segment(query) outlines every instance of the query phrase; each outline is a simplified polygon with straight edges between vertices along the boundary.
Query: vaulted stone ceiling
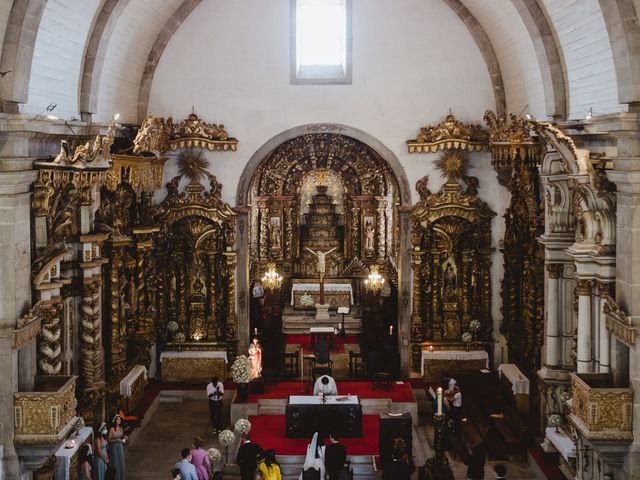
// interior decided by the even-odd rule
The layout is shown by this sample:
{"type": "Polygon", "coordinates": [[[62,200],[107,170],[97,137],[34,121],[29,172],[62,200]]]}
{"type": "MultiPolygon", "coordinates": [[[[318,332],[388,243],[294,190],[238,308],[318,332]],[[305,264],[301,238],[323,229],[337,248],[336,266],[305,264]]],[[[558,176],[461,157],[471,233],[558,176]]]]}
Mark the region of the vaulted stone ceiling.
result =
{"type": "MultiPolygon", "coordinates": [[[[57,114],[66,119],[94,114],[94,118],[104,117],[115,97],[137,106],[137,118],[144,114],[156,65],[173,34],[190,14],[196,14],[201,0],[6,0],[0,3],[0,39],[4,38],[0,60],[0,71],[12,70],[0,83],[0,96],[3,101],[19,104],[21,112],[40,113],[50,101],[60,104],[57,114]]],[[[497,108],[519,109],[528,103],[530,112],[538,117],[581,118],[591,108],[600,114],[627,109],[618,102],[630,103],[640,101],[640,69],[635,48],[640,38],[635,3],[630,0],[423,0],[427,2],[445,2],[468,28],[478,47],[472,55],[482,55],[492,78],[497,108]]]]}

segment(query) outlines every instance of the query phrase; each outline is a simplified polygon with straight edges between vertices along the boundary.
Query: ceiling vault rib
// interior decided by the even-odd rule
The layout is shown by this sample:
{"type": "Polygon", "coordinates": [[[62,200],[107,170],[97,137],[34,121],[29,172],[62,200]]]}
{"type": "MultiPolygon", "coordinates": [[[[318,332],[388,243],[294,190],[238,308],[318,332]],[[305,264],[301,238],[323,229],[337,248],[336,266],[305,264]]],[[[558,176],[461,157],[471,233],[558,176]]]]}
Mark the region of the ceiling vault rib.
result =
{"type": "Polygon", "coordinates": [[[453,10],[463,22],[472,36],[484,59],[490,75],[498,115],[502,115],[506,109],[506,101],[503,80],[501,71],[495,51],[487,34],[482,26],[469,10],[462,4],[460,0],[443,0],[443,2],[453,10]]]}

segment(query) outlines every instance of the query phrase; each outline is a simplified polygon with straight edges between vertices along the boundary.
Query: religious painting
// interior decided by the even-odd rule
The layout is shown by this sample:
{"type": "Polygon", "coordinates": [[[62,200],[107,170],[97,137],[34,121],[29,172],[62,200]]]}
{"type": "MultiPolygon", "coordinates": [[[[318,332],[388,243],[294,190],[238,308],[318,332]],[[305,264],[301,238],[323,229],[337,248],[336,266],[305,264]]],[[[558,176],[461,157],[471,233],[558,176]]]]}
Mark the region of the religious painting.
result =
{"type": "Polygon", "coordinates": [[[375,217],[371,216],[366,216],[363,218],[362,239],[363,251],[365,256],[373,256],[375,248],[375,217]]]}

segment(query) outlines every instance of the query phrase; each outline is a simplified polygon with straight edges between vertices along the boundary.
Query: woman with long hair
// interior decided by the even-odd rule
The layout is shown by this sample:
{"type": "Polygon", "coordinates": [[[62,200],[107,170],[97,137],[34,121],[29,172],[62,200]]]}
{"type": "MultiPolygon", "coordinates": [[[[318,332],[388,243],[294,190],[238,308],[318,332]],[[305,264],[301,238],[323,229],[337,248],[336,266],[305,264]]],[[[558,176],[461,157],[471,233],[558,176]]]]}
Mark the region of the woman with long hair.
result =
{"type": "Polygon", "coordinates": [[[311,442],[308,446],[304,464],[303,465],[303,470],[300,476],[300,480],[307,476],[305,473],[310,470],[314,470],[319,471],[320,474],[319,479],[325,479],[325,470],[324,457],[325,451],[324,440],[323,436],[319,438],[319,433],[315,431],[311,442]]]}
{"type": "Polygon", "coordinates": [[[79,480],[93,480],[92,476],[91,467],[91,448],[90,443],[81,447],[79,455],[79,465],[80,471],[79,480]]]}
{"type": "Polygon", "coordinates": [[[121,415],[115,415],[112,422],[112,425],[108,432],[109,452],[110,465],[112,466],[115,471],[117,480],[126,480],[126,468],[123,445],[126,441],[127,438],[124,434],[121,415]]]}
{"type": "Polygon", "coordinates": [[[270,449],[265,452],[264,458],[264,462],[259,463],[259,468],[263,475],[264,480],[282,480],[282,476],[280,467],[276,459],[276,455],[274,449],[270,449]]]}
{"type": "Polygon", "coordinates": [[[107,450],[108,442],[107,437],[108,431],[106,423],[102,422],[99,427],[95,432],[94,453],[93,457],[92,470],[94,480],[105,480],[105,474],[109,464],[109,456],[107,450]]]}
{"type": "Polygon", "coordinates": [[[208,480],[211,472],[211,464],[207,452],[202,447],[203,443],[201,437],[197,436],[193,439],[193,449],[191,449],[191,457],[192,455],[191,463],[195,466],[198,477],[198,480],[208,480]]]}
{"type": "Polygon", "coordinates": [[[467,477],[468,480],[484,480],[484,466],[486,459],[486,454],[485,447],[483,442],[479,442],[472,447],[472,452],[468,462],[467,477]]]}

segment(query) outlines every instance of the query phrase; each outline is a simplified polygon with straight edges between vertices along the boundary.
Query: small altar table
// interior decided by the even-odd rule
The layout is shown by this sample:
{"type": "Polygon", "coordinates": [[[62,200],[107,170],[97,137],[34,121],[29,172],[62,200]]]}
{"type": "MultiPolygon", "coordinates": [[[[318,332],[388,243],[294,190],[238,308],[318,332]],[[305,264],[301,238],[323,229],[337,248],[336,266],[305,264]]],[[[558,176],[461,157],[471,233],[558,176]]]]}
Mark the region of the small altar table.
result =
{"type": "Polygon", "coordinates": [[[422,350],[421,376],[425,379],[434,382],[440,382],[444,372],[455,373],[456,370],[463,371],[480,370],[488,367],[488,355],[486,351],[482,350],[469,351],[469,352],[457,350],[438,350],[436,351],[422,350]]]}
{"type": "MultiPolygon", "coordinates": [[[[351,283],[325,283],[324,287],[325,295],[325,302],[330,305],[330,309],[335,310],[339,307],[350,307],[353,303],[353,291],[351,283]]],[[[292,285],[291,298],[291,304],[295,309],[302,310],[308,308],[301,304],[300,300],[303,295],[308,294],[314,299],[314,304],[319,303],[319,297],[320,287],[319,283],[295,283],[292,285]]]]}
{"type": "Polygon", "coordinates": [[[91,427],[83,427],[77,436],[69,437],[75,441],[74,447],[69,449],[65,447],[66,442],[55,452],[56,464],[55,463],[54,480],[64,480],[77,479],[79,476],[79,461],[78,454],[81,447],[86,444],[93,445],[93,431],[91,427]]]}
{"type": "Polygon", "coordinates": [[[135,365],[127,376],[122,379],[119,384],[120,390],[120,395],[126,399],[126,410],[130,412],[134,410],[143,395],[145,386],[146,386],[148,377],[146,368],[142,365],[135,365]]]}
{"type": "Polygon", "coordinates": [[[320,396],[290,396],[286,408],[286,437],[291,438],[311,438],[316,431],[323,432],[327,436],[333,430],[339,437],[348,438],[362,437],[362,407],[357,396],[352,396],[339,400],[341,396],[326,396],[326,403],[323,403],[320,396]]]}
{"type": "Polygon", "coordinates": [[[161,353],[160,359],[161,365],[161,379],[165,382],[176,382],[197,383],[210,382],[213,376],[217,376],[222,382],[226,377],[226,364],[228,363],[226,351],[166,351],[161,353]]]}
{"type": "Polygon", "coordinates": [[[498,368],[498,370],[500,377],[505,379],[511,386],[512,392],[516,400],[516,408],[520,411],[525,412],[529,412],[529,399],[530,387],[528,378],[522,374],[518,367],[514,364],[501,364],[498,368]]]}

